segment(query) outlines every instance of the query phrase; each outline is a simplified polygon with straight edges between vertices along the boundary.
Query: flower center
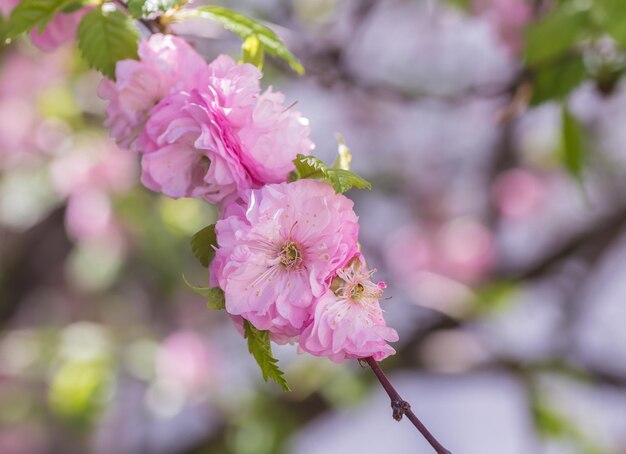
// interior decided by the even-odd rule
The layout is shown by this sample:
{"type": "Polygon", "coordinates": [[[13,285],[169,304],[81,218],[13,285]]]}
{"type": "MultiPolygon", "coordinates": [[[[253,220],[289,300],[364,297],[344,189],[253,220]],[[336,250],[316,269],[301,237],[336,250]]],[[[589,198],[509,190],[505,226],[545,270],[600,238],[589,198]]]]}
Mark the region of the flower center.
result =
{"type": "Polygon", "coordinates": [[[337,296],[353,303],[362,305],[371,303],[372,301],[380,299],[382,295],[384,287],[384,283],[380,283],[376,284],[371,281],[372,271],[362,272],[353,268],[346,268],[339,271],[331,284],[331,288],[337,296]]]}
{"type": "Polygon", "coordinates": [[[280,251],[280,262],[283,267],[288,270],[298,268],[302,261],[302,255],[295,242],[287,242],[280,251]]]}
{"type": "Polygon", "coordinates": [[[365,287],[360,283],[358,283],[350,288],[350,296],[352,300],[359,301],[362,296],[363,296],[365,289],[365,287]]]}

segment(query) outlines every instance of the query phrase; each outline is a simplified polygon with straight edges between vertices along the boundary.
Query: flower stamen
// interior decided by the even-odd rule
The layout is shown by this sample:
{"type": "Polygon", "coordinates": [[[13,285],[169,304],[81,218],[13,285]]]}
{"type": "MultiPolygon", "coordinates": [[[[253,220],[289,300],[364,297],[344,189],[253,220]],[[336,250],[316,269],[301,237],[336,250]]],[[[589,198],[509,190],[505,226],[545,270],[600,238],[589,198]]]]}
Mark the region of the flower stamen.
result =
{"type": "Polygon", "coordinates": [[[297,244],[292,241],[286,243],[282,248],[279,253],[279,257],[281,265],[287,270],[296,269],[299,267],[303,259],[300,251],[297,244]]]}

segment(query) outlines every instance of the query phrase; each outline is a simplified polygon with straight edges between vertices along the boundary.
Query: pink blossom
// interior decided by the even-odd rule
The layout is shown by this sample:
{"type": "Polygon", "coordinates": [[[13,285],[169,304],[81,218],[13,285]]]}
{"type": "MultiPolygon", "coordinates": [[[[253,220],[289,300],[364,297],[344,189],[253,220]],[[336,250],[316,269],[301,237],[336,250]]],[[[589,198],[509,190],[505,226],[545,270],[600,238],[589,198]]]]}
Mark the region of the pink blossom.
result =
{"type": "Polygon", "coordinates": [[[172,92],[193,87],[198,73],[206,66],[201,56],[183,39],[170,35],[155,34],[140,43],[138,51],[140,60],[124,60],[117,63],[116,70],[116,82],[104,78],[97,92],[101,98],[109,101],[106,111],[107,115],[105,125],[111,129],[111,134],[121,146],[136,149],[136,140],[142,131],[151,109],[160,101],[172,92]]]}
{"type": "Polygon", "coordinates": [[[306,122],[296,110],[285,108],[283,95],[269,90],[260,95],[260,71],[250,64],[239,64],[223,54],[207,65],[182,39],[156,35],[141,43],[139,51],[140,61],[126,60],[118,63],[116,70],[117,82],[104,80],[100,88],[100,96],[109,100],[106,123],[119,143],[142,153],[142,181],[146,187],[174,198],[187,197],[203,197],[215,204],[234,197],[238,191],[257,188],[264,184],[283,182],[294,167],[293,160],[298,153],[307,153],[312,147],[306,122]]]}
{"type": "Polygon", "coordinates": [[[251,179],[263,184],[284,182],[294,168],[293,161],[297,154],[308,154],[313,147],[309,134],[308,121],[295,109],[285,106],[285,96],[279,92],[273,92],[271,87],[261,95],[259,83],[262,74],[254,66],[246,64],[242,65],[238,64],[230,57],[221,55],[208,66],[206,85],[201,86],[200,90],[207,89],[211,91],[214,99],[236,132],[241,144],[241,162],[250,174],[251,179]]]}
{"type": "Polygon", "coordinates": [[[300,113],[291,108],[285,108],[284,104],[285,98],[282,93],[274,92],[270,88],[260,96],[253,112],[252,122],[248,123],[240,132],[244,150],[256,164],[251,169],[252,175],[257,179],[266,183],[276,183],[284,181],[286,177],[294,168],[292,161],[299,154],[308,155],[314,145],[309,138],[309,132],[308,121],[301,117],[300,113]]]}
{"type": "Polygon", "coordinates": [[[338,282],[336,291],[328,290],[315,305],[315,311],[313,320],[300,336],[300,349],[316,356],[327,356],[336,363],[347,359],[362,358],[373,356],[378,362],[396,352],[387,342],[394,342],[398,340],[397,332],[385,324],[379,302],[385,287],[384,283],[375,284],[370,280],[373,272],[366,269],[364,261],[355,258],[350,267],[337,271],[338,282]]]}
{"type": "Polygon", "coordinates": [[[185,197],[203,197],[217,204],[237,191],[260,186],[260,182],[254,181],[243,159],[242,145],[237,133],[237,127],[250,121],[259,90],[260,71],[251,65],[237,65],[230,57],[220,56],[209,65],[205,65],[196,76],[191,88],[173,93],[156,106],[140,140],[140,148],[144,155],[142,159],[142,182],[146,187],[174,198],[185,197]]]}
{"type": "Polygon", "coordinates": [[[244,193],[241,203],[228,205],[223,219],[218,222],[216,228],[218,247],[211,268],[211,285],[217,285],[225,291],[226,309],[231,315],[241,315],[259,329],[268,330],[276,335],[294,336],[300,333],[311,316],[311,307],[315,299],[325,293],[336,270],[342,268],[357,251],[358,225],[352,202],[343,195],[337,195],[329,185],[315,180],[301,180],[291,183],[274,184],[244,193]]]}
{"type": "Polygon", "coordinates": [[[31,40],[37,47],[44,51],[51,51],[62,45],[75,39],[77,29],[83,17],[92,8],[83,8],[70,13],[57,13],[41,32],[36,29],[31,33],[31,40]]]}
{"type": "Polygon", "coordinates": [[[203,197],[216,204],[239,190],[251,188],[258,185],[251,177],[242,160],[241,143],[222,109],[220,109],[212,92],[201,94],[197,89],[190,92],[178,92],[168,97],[155,108],[147,124],[141,140],[143,149],[141,182],[148,188],[174,198],[187,197],[203,197]]]}
{"type": "Polygon", "coordinates": [[[255,66],[248,64],[237,64],[230,56],[220,55],[208,65],[201,77],[200,89],[207,88],[213,92],[217,102],[224,111],[225,116],[234,127],[240,128],[250,123],[252,114],[260,92],[260,81],[262,74],[255,66]]]}
{"type": "Polygon", "coordinates": [[[172,197],[203,197],[213,203],[219,203],[242,190],[257,188],[264,184],[283,182],[294,167],[293,160],[298,153],[306,153],[313,147],[308,137],[309,131],[298,112],[288,112],[283,105],[284,95],[269,91],[259,96],[259,71],[251,65],[238,65],[230,57],[220,56],[205,69],[197,89],[172,93],[153,109],[140,141],[140,148],[144,155],[142,159],[142,182],[149,188],[172,197]]]}

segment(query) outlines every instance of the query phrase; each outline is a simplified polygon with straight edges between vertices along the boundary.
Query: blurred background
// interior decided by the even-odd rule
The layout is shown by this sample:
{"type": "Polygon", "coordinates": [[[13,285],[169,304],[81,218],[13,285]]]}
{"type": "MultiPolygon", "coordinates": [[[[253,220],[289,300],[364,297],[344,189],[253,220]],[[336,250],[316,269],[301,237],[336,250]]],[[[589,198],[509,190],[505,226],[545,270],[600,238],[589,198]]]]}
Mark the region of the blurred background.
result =
{"type": "MultiPolygon", "coordinates": [[[[374,183],[374,191],[351,191],[361,223],[361,241],[368,260],[387,284],[386,319],[399,331],[398,354],[382,363],[392,381],[442,443],[456,454],[626,454],[626,91],[619,81],[625,56],[609,37],[582,49],[585,73],[571,83],[555,77],[536,78],[532,96],[524,46],[524,28],[562,2],[590,7],[592,2],[372,0],[235,0],[222,3],[271,23],[308,69],[299,79],[281,65],[268,61],[264,83],[282,90],[310,120],[316,155],[331,163],[337,150],[336,133],[342,133],[353,154],[353,169],[374,183]],[[539,80],[552,80],[552,91],[540,92],[539,80]]],[[[95,94],[101,76],[88,70],[72,44],[45,55],[24,40],[2,48],[0,58],[0,454],[110,453],[115,454],[250,454],[431,453],[430,448],[408,421],[394,422],[387,397],[371,373],[354,362],[339,364],[297,353],[295,346],[274,346],[293,391],[284,394],[273,383],[265,384],[243,341],[224,314],[206,310],[203,299],[184,286],[182,274],[199,286],[207,283],[206,271],[196,263],[189,246],[190,235],[215,220],[215,209],[197,200],[170,200],[139,186],[137,155],[116,148],[102,128],[103,104],[95,94]]],[[[240,41],[213,24],[199,20],[175,26],[210,60],[220,53],[239,54],[240,41]]],[[[555,62],[551,70],[573,74],[565,60],[555,62]]],[[[560,36],[557,32],[539,44],[547,46],[560,36]]]]}

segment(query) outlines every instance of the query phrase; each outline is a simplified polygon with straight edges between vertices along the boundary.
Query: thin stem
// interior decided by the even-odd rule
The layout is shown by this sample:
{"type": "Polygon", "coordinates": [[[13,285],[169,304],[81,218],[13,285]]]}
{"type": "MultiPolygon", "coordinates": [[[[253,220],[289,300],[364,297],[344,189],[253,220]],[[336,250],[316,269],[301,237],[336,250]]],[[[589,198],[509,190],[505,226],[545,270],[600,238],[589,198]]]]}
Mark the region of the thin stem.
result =
{"type": "Polygon", "coordinates": [[[408,418],[424,437],[438,454],[453,454],[442,446],[437,439],[433,436],[419,419],[413,412],[409,403],[403,400],[386,376],[380,367],[377,361],[370,357],[363,359],[370,367],[387,393],[391,401],[392,413],[394,419],[400,421],[405,414],[408,418]]]}
{"type": "MultiPolygon", "coordinates": [[[[150,34],[154,34],[164,32],[164,28],[158,21],[154,20],[138,19],[138,22],[142,24],[147,30],[150,34]]],[[[119,6],[122,11],[129,14],[128,5],[124,1],[120,0],[113,0],[113,3],[119,6]]]]}

